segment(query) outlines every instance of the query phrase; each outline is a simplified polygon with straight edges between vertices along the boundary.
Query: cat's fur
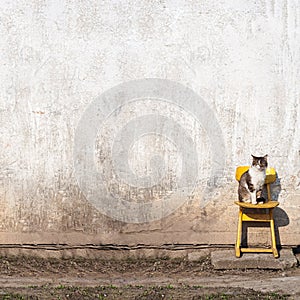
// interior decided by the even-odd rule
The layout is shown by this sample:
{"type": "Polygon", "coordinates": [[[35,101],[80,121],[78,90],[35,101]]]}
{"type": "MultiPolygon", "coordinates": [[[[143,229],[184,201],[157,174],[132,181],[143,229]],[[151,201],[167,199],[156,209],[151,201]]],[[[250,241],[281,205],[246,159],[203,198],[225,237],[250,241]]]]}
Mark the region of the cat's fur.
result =
{"type": "Polygon", "coordinates": [[[251,166],[249,170],[244,173],[241,177],[239,183],[238,191],[239,201],[244,202],[249,202],[253,204],[257,204],[257,199],[260,198],[265,180],[266,175],[266,171],[268,164],[267,159],[267,155],[260,157],[256,157],[252,155],[253,161],[251,166]]]}

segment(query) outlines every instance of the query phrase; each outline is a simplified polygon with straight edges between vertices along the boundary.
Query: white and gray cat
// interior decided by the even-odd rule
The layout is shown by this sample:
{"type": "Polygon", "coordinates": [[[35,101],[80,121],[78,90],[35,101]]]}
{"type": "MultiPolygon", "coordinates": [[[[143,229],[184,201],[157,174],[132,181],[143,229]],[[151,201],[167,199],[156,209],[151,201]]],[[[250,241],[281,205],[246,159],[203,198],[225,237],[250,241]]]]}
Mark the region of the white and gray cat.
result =
{"type": "Polygon", "coordinates": [[[249,202],[253,204],[257,204],[258,200],[265,200],[261,196],[265,180],[266,175],[266,171],[268,164],[267,159],[267,155],[261,157],[257,157],[252,155],[253,161],[251,166],[248,171],[245,172],[241,177],[239,183],[238,191],[239,201],[244,202],[249,202]]]}

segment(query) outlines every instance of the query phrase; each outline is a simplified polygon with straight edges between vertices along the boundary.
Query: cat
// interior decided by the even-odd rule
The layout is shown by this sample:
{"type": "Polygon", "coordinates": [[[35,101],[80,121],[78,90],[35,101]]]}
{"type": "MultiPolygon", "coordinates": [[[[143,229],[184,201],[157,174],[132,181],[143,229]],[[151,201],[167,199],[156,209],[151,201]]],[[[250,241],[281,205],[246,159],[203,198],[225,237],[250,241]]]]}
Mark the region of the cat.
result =
{"type": "Polygon", "coordinates": [[[244,202],[249,202],[253,204],[257,204],[259,199],[264,200],[261,196],[263,187],[265,180],[266,175],[266,171],[268,164],[267,160],[268,154],[262,157],[258,157],[251,155],[253,159],[252,164],[248,171],[245,172],[241,177],[239,183],[238,191],[239,201],[244,202]]]}

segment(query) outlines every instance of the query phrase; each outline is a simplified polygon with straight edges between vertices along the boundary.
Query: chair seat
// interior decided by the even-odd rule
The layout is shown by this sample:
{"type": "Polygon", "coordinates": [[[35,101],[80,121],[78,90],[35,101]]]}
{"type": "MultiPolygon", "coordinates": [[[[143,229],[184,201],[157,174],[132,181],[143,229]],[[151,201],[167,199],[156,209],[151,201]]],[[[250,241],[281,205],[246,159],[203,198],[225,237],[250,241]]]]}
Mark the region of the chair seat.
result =
{"type": "Polygon", "coordinates": [[[250,203],[243,202],[237,201],[233,202],[241,207],[246,208],[263,209],[268,209],[277,207],[279,204],[279,202],[277,201],[269,201],[265,203],[254,204],[250,203]]]}

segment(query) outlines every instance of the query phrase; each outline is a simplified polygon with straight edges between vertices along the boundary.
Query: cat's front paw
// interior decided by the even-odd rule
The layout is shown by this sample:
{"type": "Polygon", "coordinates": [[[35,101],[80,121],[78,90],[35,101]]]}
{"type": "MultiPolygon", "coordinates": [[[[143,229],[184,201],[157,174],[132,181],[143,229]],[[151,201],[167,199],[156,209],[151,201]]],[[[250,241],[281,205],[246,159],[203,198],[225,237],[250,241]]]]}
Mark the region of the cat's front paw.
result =
{"type": "Polygon", "coordinates": [[[250,203],[251,205],[251,200],[247,198],[245,199],[240,199],[240,202],[246,203],[250,203]]]}
{"type": "Polygon", "coordinates": [[[256,201],[252,201],[252,205],[253,204],[255,205],[259,203],[256,201]]]}

